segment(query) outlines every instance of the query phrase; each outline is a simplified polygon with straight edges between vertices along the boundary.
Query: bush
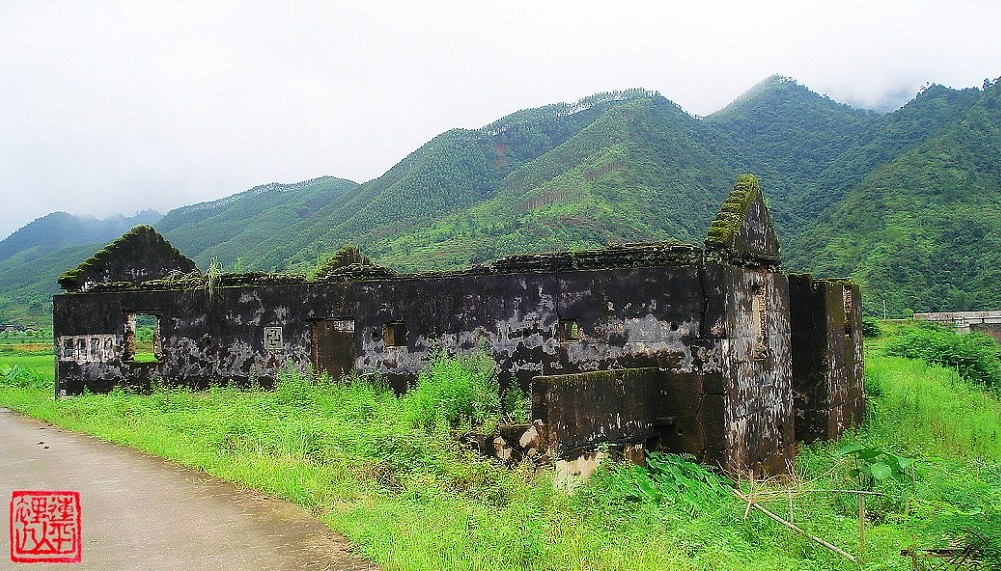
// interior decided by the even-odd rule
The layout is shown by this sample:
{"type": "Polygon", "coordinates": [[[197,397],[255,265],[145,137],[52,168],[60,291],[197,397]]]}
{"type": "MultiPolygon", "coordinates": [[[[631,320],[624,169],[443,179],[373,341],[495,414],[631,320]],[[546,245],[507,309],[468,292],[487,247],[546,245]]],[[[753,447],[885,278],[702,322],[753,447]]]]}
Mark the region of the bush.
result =
{"type": "Polygon", "coordinates": [[[871,317],[863,317],[861,330],[864,338],[873,338],[881,336],[882,332],[877,320],[871,317]]]}
{"type": "Polygon", "coordinates": [[[16,364],[9,367],[0,368],[0,386],[31,389],[39,389],[50,388],[52,385],[51,381],[47,380],[43,375],[16,364]]]}
{"type": "Polygon", "coordinates": [[[281,405],[307,409],[312,403],[312,399],[314,380],[312,372],[300,373],[290,364],[285,371],[279,373],[275,387],[275,401],[281,405]]]}
{"type": "Polygon", "coordinates": [[[970,381],[982,383],[996,390],[1001,390],[1001,347],[992,337],[979,333],[957,334],[951,329],[930,323],[919,322],[909,328],[899,336],[888,343],[885,350],[888,355],[920,359],[928,363],[932,363],[954,368],[961,377],[970,381]]]}
{"type": "Polygon", "coordinates": [[[412,426],[429,429],[481,424],[489,418],[499,415],[501,411],[498,380],[494,361],[482,350],[469,356],[461,357],[450,357],[442,353],[435,358],[428,370],[419,375],[415,387],[409,390],[403,398],[404,417],[412,426]]]}

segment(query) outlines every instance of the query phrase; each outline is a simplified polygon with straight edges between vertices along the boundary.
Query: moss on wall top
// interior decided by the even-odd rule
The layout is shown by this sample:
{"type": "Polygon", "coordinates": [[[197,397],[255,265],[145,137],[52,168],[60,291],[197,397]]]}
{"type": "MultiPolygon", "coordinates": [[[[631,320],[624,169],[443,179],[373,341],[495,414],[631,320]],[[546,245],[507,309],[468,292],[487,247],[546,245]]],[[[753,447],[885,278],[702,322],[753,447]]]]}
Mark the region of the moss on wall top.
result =
{"type": "Polygon", "coordinates": [[[755,176],[748,174],[739,176],[734,188],[723,204],[718,215],[709,227],[705,241],[707,261],[760,269],[776,270],[780,262],[780,248],[758,180],[755,176]]]}
{"type": "Polygon", "coordinates": [[[724,202],[718,214],[709,227],[705,242],[707,248],[728,248],[733,247],[740,229],[748,215],[755,198],[762,191],[758,180],[754,175],[744,174],[739,176],[733,190],[724,202]]]}
{"type": "Polygon", "coordinates": [[[66,271],[58,278],[58,282],[63,289],[70,291],[83,291],[97,284],[119,283],[123,282],[138,284],[146,281],[160,279],[173,271],[189,273],[197,270],[194,262],[183,255],[149,225],[140,225],[133,228],[97,252],[77,267],[66,271]]]}
{"type": "Polygon", "coordinates": [[[340,270],[349,266],[370,266],[374,264],[368,257],[363,254],[357,246],[348,243],[335,253],[328,261],[318,268],[316,273],[316,277],[322,279],[340,270]]]}
{"type": "Polygon", "coordinates": [[[471,268],[471,270],[490,273],[536,272],[582,270],[608,268],[662,266],[678,266],[699,264],[702,260],[702,250],[692,245],[674,240],[666,240],[655,242],[619,244],[612,243],[602,249],[508,256],[488,265],[471,268]]]}

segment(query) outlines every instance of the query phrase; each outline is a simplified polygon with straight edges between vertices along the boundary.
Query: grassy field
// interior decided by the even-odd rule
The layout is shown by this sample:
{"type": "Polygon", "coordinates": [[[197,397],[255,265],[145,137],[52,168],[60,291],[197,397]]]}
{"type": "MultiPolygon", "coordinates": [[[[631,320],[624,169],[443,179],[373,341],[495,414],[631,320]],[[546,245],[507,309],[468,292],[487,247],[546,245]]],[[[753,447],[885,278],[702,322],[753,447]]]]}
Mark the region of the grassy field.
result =
{"type": "Polygon", "coordinates": [[[53,381],[54,371],[54,358],[50,346],[47,352],[34,352],[26,354],[8,353],[6,354],[0,353],[0,367],[16,365],[23,367],[33,372],[49,381],[53,381]]]}
{"type": "MultiPolygon", "coordinates": [[[[512,470],[459,449],[449,422],[427,422],[427,418],[444,418],[444,412],[423,410],[428,394],[398,398],[386,387],[362,380],[334,384],[286,374],[274,392],[217,388],[204,392],[162,390],[146,396],[121,392],[52,400],[51,389],[0,379],[0,404],[59,425],[132,446],[300,504],[352,541],[358,550],[388,569],[926,569],[943,568],[939,559],[901,557],[900,550],[972,545],[994,558],[1001,527],[1001,404],[992,394],[958,377],[953,370],[871,352],[867,355],[868,422],[836,443],[803,448],[790,479],[737,484],[774,512],[858,557],[859,566],[749,509],[706,471],[681,459],[662,456],[663,468],[651,470],[609,462],[593,479],[569,492],[555,486],[552,469],[524,464],[512,470]],[[867,496],[864,542],[860,540],[857,495],[836,490],[862,490],[882,495],[867,496]],[[883,479],[873,465],[897,460],[906,465],[883,479]],[[856,454],[838,453],[853,444],[856,454]]],[[[437,379],[439,388],[482,373],[482,362],[443,361],[428,377],[437,379]]],[[[12,365],[45,369],[35,356],[0,356],[0,373],[12,365]]]]}

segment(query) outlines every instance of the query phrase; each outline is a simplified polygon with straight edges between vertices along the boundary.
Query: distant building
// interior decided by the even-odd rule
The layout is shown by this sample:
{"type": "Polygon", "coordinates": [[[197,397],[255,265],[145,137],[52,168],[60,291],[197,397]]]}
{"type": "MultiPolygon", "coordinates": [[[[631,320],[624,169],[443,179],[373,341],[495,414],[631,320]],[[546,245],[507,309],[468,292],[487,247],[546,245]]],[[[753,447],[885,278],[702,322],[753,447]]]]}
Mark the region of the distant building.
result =
{"type": "Polygon", "coordinates": [[[756,178],[743,176],[709,229],[704,249],[676,242],[612,245],[600,250],[514,256],[463,271],[402,276],[375,266],[349,265],[314,280],[280,274],[194,275],[194,265],[148,227],[138,227],[59,281],[68,292],[53,297],[57,356],[56,392],[106,391],[119,384],[147,386],[155,379],[198,387],[222,379],[246,384],[252,377],[267,385],[287,366],[339,376],[349,372],[381,375],[402,392],[438,348],[463,354],[482,346],[496,360],[503,385],[516,383],[533,395],[533,415],[549,455],[571,460],[603,443],[689,453],[732,472],[782,472],[799,442],[835,437],[863,418],[864,406],[859,289],[851,282],[780,273],[779,247],[756,178]],[[145,320],[154,332],[153,353],[148,359],[136,359],[136,323],[145,320]]]}

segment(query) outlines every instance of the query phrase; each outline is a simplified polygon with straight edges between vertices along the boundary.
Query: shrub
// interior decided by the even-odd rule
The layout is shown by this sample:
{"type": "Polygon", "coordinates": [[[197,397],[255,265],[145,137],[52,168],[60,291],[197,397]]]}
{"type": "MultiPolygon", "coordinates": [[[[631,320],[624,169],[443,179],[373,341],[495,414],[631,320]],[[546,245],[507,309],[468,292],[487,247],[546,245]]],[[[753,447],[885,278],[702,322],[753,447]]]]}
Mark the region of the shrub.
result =
{"type": "Polygon", "coordinates": [[[882,332],[877,320],[871,317],[863,317],[861,330],[864,338],[873,338],[881,336],[882,332]]]}
{"type": "Polygon", "coordinates": [[[885,350],[888,355],[920,359],[928,363],[932,363],[954,368],[960,376],[970,381],[982,383],[997,390],[1001,388],[1001,347],[992,337],[979,333],[957,334],[952,330],[935,324],[920,322],[910,327],[902,334],[888,343],[885,350]]]}
{"type": "Polygon", "coordinates": [[[16,364],[9,367],[0,368],[0,386],[31,389],[42,389],[51,387],[51,381],[47,380],[43,375],[16,364]]]}
{"type": "Polygon", "coordinates": [[[312,404],[313,382],[314,381],[312,372],[300,373],[290,364],[285,371],[279,373],[275,387],[275,400],[279,405],[301,408],[307,408],[312,404]]]}
{"type": "Polygon", "coordinates": [[[500,414],[501,410],[496,365],[489,355],[481,350],[471,355],[451,357],[441,353],[435,358],[429,368],[418,376],[416,384],[403,398],[404,417],[412,426],[429,429],[481,424],[489,418],[500,414]]]}

